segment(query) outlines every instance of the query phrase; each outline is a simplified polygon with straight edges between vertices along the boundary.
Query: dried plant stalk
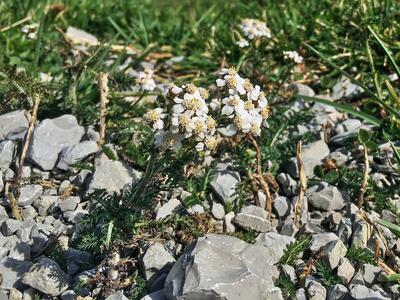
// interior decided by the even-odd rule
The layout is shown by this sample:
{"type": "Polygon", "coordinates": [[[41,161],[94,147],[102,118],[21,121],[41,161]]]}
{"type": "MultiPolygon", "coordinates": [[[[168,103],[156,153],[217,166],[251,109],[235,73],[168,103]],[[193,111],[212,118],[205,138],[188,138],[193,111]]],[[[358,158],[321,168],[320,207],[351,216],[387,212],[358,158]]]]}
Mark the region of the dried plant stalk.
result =
{"type": "Polygon", "coordinates": [[[307,179],[305,174],[305,170],[304,163],[301,156],[302,145],[302,141],[299,141],[297,145],[296,154],[297,163],[299,174],[300,180],[300,184],[298,196],[295,205],[295,226],[300,227],[303,204],[303,200],[304,196],[307,186],[307,179]]]}
{"type": "Polygon", "coordinates": [[[362,207],[362,206],[364,203],[364,197],[366,190],[367,187],[369,174],[368,175],[369,165],[368,152],[367,148],[365,144],[363,144],[364,154],[364,165],[365,163],[363,178],[362,184],[357,198],[357,202],[356,202],[358,207],[362,207]]]}
{"type": "Polygon", "coordinates": [[[272,212],[272,198],[270,193],[268,184],[264,177],[262,170],[262,162],[261,151],[257,142],[253,136],[252,134],[248,134],[247,136],[249,140],[254,147],[256,151],[257,167],[257,174],[254,174],[254,176],[258,181],[266,197],[265,210],[269,213],[268,215],[270,219],[272,212]]]}
{"type": "Polygon", "coordinates": [[[20,156],[18,169],[12,183],[12,187],[13,191],[7,193],[8,199],[14,216],[17,220],[21,220],[22,218],[19,212],[18,204],[20,195],[21,179],[22,181],[24,163],[29,149],[31,139],[33,132],[37,119],[37,115],[40,102],[40,98],[37,94],[34,99],[34,102],[31,114],[31,117],[22,150],[21,156],[20,156]]]}
{"type": "Polygon", "coordinates": [[[99,75],[99,79],[98,81],[100,92],[100,131],[99,133],[100,135],[98,143],[100,147],[104,142],[105,138],[106,126],[106,119],[107,107],[109,91],[108,84],[108,73],[103,73],[102,71],[99,75]]]}

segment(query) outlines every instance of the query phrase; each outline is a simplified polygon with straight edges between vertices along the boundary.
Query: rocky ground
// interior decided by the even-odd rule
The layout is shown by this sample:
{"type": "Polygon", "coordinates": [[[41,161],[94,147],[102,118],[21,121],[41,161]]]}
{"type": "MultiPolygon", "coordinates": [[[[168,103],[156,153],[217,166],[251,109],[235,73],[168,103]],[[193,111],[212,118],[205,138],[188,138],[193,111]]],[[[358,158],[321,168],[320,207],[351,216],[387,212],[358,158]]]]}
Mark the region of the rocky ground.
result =
{"type": "MultiPolygon", "coordinates": [[[[294,205],[299,189],[299,174],[295,158],[290,158],[280,166],[276,179],[279,186],[273,205],[274,216],[270,217],[264,209],[248,202],[237,212],[228,209],[235,200],[241,177],[229,160],[219,161],[211,185],[212,191],[205,202],[189,208],[183,207],[182,202],[190,194],[182,188],[163,194],[152,216],[156,220],[164,220],[173,215],[207,215],[212,225],[205,235],[196,239],[188,246],[173,239],[142,239],[136,258],[115,252],[105,260],[104,255],[79,249],[73,242],[75,235],[79,234],[80,221],[96,204],[90,200],[90,193],[100,188],[112,192],[127,188],[143,175],[124,162],[111,158],[100,150],[97,143],[99,135],[92,127],[81,127],[73,115],[64,115],[54,119],[40,120],[35,130],[23,174],[23,182],[19,203],[23,220],[19,221],[13,218],[5,193],[17,167],[21,141],[28,126],[29,116],[22,111],[14,111],[0,116],[0,188],[2,196],[0,210],[0,299],[128,299],[127,288],[114,288],[104,293],[105,282],[98,279],[100,275],[114,281],[123,273],[132,274],[136,269],[143,277],[149,293],[143,300],[182,299],[288,299],[290,292],[299,300],[306,299],[399,299],[400,285],[396,282],[384,282],[384,265],[375,263],[374,254],[392,266],[399,263],[400,241],[390,230],[376,223],[377,218],[394,222],[397,216],[388,209],[374,211],[374,206],[364,215],[355,204],[355,195],[326,177],[312,182],[315,167],[334,163],[333,168],[345,167],[363,172],[364,162],[361,149],[348,148],[348,140],[353,138],[361,127],[369,131],[369,126],[330,107],[319,104],[311,105],[299,99],[284,114],[289,117],[303,109],[312,111],[312,122],[298,125],[295,131],[286,133],[285,138],[310,133],[315,139],[303,147],[302,154],[306,176],[310,181],[306,192],[300,229],[294,223],[294,205]],[[361,249],[371,249],[372,260],[358,259],[361,249]],[[239,231],[252,234],[252,239],[240,239],[239,231]],[[135,265],[130,271],[128,259],[135,265]],[[354,249],[360,252],[358,256],[354,254],[354,249]],[[83,282],[95,282],[87,286],[83,282]]],[[[370,176],[378,187],[388,188],[398,185],[399,178],[389,162],[392,155],[390,144],[381,144],[379,154],[370,157],[370,176]]],[[[357,94],[357,88],[343,79],[333,89],[331,95],[320,96],[335,100],[357,94]]],[[[305,85],[293,84],[288,87],[304,95],[314,96],[314,91],[305,85]]],[[[400,208],[400,199],[394,194],[390,203],[400,208]]]]}

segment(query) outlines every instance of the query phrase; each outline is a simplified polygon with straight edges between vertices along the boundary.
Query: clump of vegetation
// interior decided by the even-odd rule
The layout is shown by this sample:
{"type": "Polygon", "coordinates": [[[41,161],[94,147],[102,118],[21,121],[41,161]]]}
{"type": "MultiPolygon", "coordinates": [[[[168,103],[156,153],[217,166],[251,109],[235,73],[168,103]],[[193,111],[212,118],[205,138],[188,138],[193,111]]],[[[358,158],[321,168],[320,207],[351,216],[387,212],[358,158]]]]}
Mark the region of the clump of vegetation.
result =
{"type": "Polygon", "coordinates": [[[370,264],[376,266],[377,264],[376,260],[373,253],[369,250],[367,248],[361,249],[363,248],[357,248],[353,246],[351,246],[348,250],[347,254],[346,255],[347,258],[354,263],[357,263],[361,265],[364,264],[370,264]]]}
{"type": "Polygon", "coordinates": [[[327,263],[323,261],[317,261],[315,265],[316,267],[316,275],[324,284],[327,288],[331,287],[333,285],[340,283],[341,281],[335,272],[331,268],[328,263],[327,263]]]}
{"type": "Polygon", "coordinates": [[[295,299],[296,295],[296,286],[289,276],[285,275],[280,275],[275,283],[275,285],[281,288],[283,294],[285,298],[288,298],[295,299]]]}
{"type": "Polygon", "coordinates": [[[280,265],[288,264],[293,266],[301,253],[309,246],[311,241],[311,237],[309,236],[301,236],[295,241],[289,244],[284,251],[284,253],[279,262],[280,265]]]}

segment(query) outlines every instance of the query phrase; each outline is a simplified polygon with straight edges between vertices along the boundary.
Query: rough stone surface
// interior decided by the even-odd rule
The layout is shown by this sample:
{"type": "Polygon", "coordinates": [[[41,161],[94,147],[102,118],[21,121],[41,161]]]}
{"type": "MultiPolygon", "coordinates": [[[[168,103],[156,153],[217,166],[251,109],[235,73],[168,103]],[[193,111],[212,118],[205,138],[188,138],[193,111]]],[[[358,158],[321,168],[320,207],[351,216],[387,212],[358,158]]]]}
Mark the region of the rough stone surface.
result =
{"type": "Polygon", "coordinates": [[[145,253],[141,259],[141,264],[146,278],[150,284],[154,283],[154,282],[160,274],[169,272],[175,262],[174,258],[165,248],[161,243],[154,243],[148,247],[145,253]]]}
{"type": "Polygon", "coordinates": [[[157,210],[156,219],[156,220],[160,220],[170,215],[181,206],[181,202],[177,199],[175,198],[173,198],[166,203],[157,210]]]}
{"type": "Polygon", "coordinates": [[[11,288],[15,287],[17,288],[21,286],[20,279],[32,266],[32,262],[26,261],[17,260],[9,257],[4,257],[0,262],[0,274],[2,274],[2,281],[1,288],[6,290],[10,290],[11,288]]]}
{"type": "Polygon", "coordinates": [[[70,196],[70,197],[63,199],[60,198],[57,204],[57,208],[58,206],[62,212],[70,211],[74,211],[80,201],[80,197],[78,196],[70,196]]]}
{"type": "Polygon", "coordinates": [[[317,251],[322,247],[325,247],[329,242],[338,240],[339,238],[333,233],[328,232],[326,233],[319,233],[312,236],[311,242],[309,248],[313,253],[317,251]]]}
{"type": "Polygon", "coordinates": [[[268,258],[265,247],[258,245],[250,245],[236,238],[230,236],[212,235],[208,235],[200,238],[190,246],[178,260],[167,277],[164,289],[164,292],[168,300],[187,299],[223,299],[227,300],[236,299],[270,299],[272,287],[273,287],[271,269],[271,263],[268,258]]]}
{"type": "Polygon", "coordinates": [[[110,192],[115,192],[124,189],[128,188],[132,183],[140,178],[140,173],[130,168],[125,167],[120,161],[104,160],[99,160],[96,164],[96,168],[93,174],[90,182],[88,191],[91,192],[97,189],[104,189],[110,192]]]}
{"type": "Polygon", "coordinates": [[[14,142],[9,140],[5,140],[5,141],[0,142],[0,168],[1,170],[5,170],[9,168],[10,165],[13,160],[14,146],[14,142]]]}
{"type": "Polygon", "coordinates": [[[23,283],[48,295],[53,296],[58,296],[68,288],[69,277],[64,272],[55,261],[45,257],[43,257],[36,263],[31,267],[29,271],[23,276],[22,281],[23,283]]]}
{"type": "Polygon", "coordinates": [[[230,212],[224,216],[224,229],[226,233],[234,233],[236,229],[233,223],[235,217],[235,213],[232,211],[230,212]]]}
{"type": "Polygon", "coordinates": [[[49,209],[56,203],[59,198],[58,196],[41,196],[40,198],[34,201],[33,206],[37,209],[40,216],[47,216],[49,209]]]}
{"type": "Polygon", "coordinates": [[[296,195],[298,190],[298,185],[297,183],[289,174],[285,173],[279,173],[276,177],[277,182],[279,183],[285,196],[290,197],[296,195]]]}
{"type": "Polygon", "coordinates": [[[321,182],[320,184],[313,186],[307,190],[306,195],[309,201],[309,204],[316,208],[324,211],[335,210],[340,210],[344,208],[346,204],[350,202],[350,199],[346,192],[340,190],[336,187],[332,186],[325,182],[321,182]]]}
{"type": "Polygon", "coordinates": [[[348,294],[348,290],[345,285],[339,284],[334,284],[336,285],[332,286],[329,292],[327,300],[339,300],[344,299],[345,295],[348,294]]]}
{"type": "Polygon", "coordinates": [[[6,220],[2,223],[1,228],[2,233],[6,236],[10,236],[11,235],[21,228],[22,224],[22,222],[14,219],[10,219],[6,220]]]}
{"type": "Polygon", "coordinates": [[[140,299],[141,300],[167,300],[167,299],[164,294],[163,290],[158,290],[160,291],[157,291],[147,295],[140,299]]]}
{"type": "Polygon", "coordinates": [[[73,165],[99,150],[98,144],[94,141],[84,141],[79,144],[67,147],[63,149],[60,155],[60,159],[56,167],[63,170],[68,170],[69,167],[73,165]]]}
{"type": "Polygon", "coordinates": [[[19,111],[15,111],[1,115],[0,116],[0,140],[11,134],[16,134],[22,132],[27,129],[29,124],[27,119],[23,111],[21,110],[17,110],[19,111]]]}
{"type": "Polygon", "coordinates": [[[290,200],[286,197],[282,196],[278,196],[274,201],[273,203],[273,207],[274,211],[279,218],[283,218],[287,216],[293,212],[293,206],[290,200]]]}
{"type": "Polygon", "coordinates": [[[84,128],[79,125],[75,117],[71,115],[64,115],[57,118],[43,120],[35,129],[33,135],[29,153],[28,154],[28,158],[36,164],[43,170],[47,171],[53,169],[57,161],[60,152],[63,148],[75,145],[79,143],[84,133],[84,128]]]}
{"type": "Polygon", "coordinates": [[[346,247],[340,239],[336,240],[335,240],[328,242],[324,248],[324,254],[325,252],[324,258],[330,266],[332,270],[338,266],[341,259],[344,258],[347,252],[347,248],[346,247]]]}
{"type": "Polygon", "coordinates": [[[342,259],[339,266],[337,270],[337,274],[340,279],[341,279],[343,283],[347,285],[350,282],[354,275],[355,271],[354,267],[353,266],[350,261],[346,258],[342,258],[342,259]]]}
{"type": "Polygon", "coordinates": [[[257,231],[258,232],[269,232],[271,229],[271,222],[267,220],[267,212],[263,208],[252,205],[241,208],[241,212],[237,214],[234,220],[235,224],[243,228],[257,231]]]}
{"type": "Polygon", "coordinates": [[[374,299],[375,300],[385,299],[380,293],[368,288],[367,287],[360,284],[356,284],[350,287],[350,295],[356,300],[374,299]]]}
{"type": "Polygon", "coordinates": [[[216,173],[211,183],[211,187],[214,192],[223,203],[229,203],[233,201],[234,195],[236,191],[236,187],[240,182],[240,176],[238,172],[229,169],[229,165],[224,163],[218,163],[216,169],[216,173]]]}
{"type": "Polygon", "coordinates": [[[307,278],[306,280],[306,289],[310,300],[325,300],[326,298],[326,290],[322,285],[322,284],[317,281],[313,279],[310,280],[308,284],[307,283],[307,278]]]}
{"type": "Polygon", "coordinates": [[[269,232],[267,233],[262,233],[258,236],[256,240],[256,244],[266,247],[270,259],[273,264],[277,263],[283,255],[286,248],[290,243],[295,241],[295,239],[291,237],[283,235],[273,232],[269,232]]]}
{"type": "Polygon", "coordinates": [[[224,218],[225,213],[224,206],[221,204],[217,202],[213,202],[211,212],[214,218],[218,220],[220,220],[224,218]]]}
{"type": "Polygon", "coordinates": [[[44,188],[40,185],[24,185],[26,186],[22,186],[20,192],[21,192],[19,201],[19,205],[23,207],[27,206],[31,204],[42,195],[43,189],[44,188]]]}

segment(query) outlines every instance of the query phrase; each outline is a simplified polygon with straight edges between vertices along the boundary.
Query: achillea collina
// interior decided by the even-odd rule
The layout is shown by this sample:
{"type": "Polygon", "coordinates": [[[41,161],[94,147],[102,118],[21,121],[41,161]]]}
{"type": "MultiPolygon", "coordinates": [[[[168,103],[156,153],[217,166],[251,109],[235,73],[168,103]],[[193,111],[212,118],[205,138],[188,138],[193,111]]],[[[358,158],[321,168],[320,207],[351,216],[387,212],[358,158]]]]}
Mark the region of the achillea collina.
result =
{"type": "Polygon", "coordinates": [[[246,36],[248,40],[252,40],[257,39],[263,37],[271,38],[271,32],[269,28],[267,27],[265,22],[260,20],[247,18],[242,20],[239,26],[245,36],[246,36]]]}
{"type": "Polygon", "coordinates": [[[187,143],[195,146],[196,151],[209,153],[216,148],[219,138],[217,128],[222,129],[229,136],[250,134],[254,136],[259,136],[263,127],[267,126],[266,122],[269,111],[267,99],[258,85],[253,85],[249,79],[242,78],[234,69],[221,69],[220,74],[221,78],[217,79],[216,84],[223,98],[209,100],[210,95],[207,89],[190,84],[186,84],[180,87],[173,84],[166,89],[164,94],[166,101],[164,106],[148,111],[143,117],[155,132],[155,144],[156,148],[178,150],[187,143]]]}

